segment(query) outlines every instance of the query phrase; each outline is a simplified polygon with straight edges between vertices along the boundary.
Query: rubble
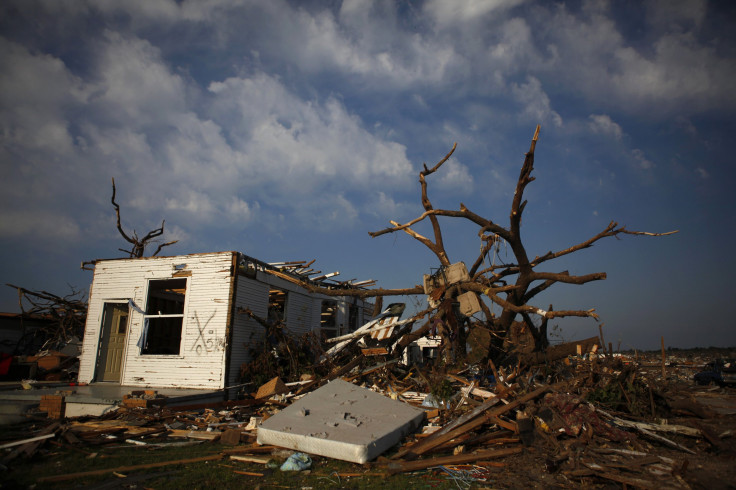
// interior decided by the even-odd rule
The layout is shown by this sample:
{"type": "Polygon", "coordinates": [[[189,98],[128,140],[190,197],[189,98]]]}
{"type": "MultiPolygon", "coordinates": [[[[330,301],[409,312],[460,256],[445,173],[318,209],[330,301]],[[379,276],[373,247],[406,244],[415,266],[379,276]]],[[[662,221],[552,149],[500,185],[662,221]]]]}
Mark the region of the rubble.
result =
{"type": "MultiPolygon", "coordinates": [[[[10,468],[54,448],[83,453],[91,458],[117,447],[159,449],[181,445],[220,444],[218,455],[160,462],[161,466],[229,458],[237,475],[262,480],[296,453],[309,458],[311,472],[327,458],[353,462],[363,470],[345,475],[363,476],[421,474],[466,485],[491,484],[496,487],[516,488],[540,483],[585,487],[605,484],[638,488],[706,488],[704,468],[715,457],[732,457],[736,446],[734,438],[736,395],[731,387],[701,387],[691,378],[708,359],[668,357],[663,379],[659,361],[639,353],[594,354],[589,350],[540,364],[431,366],[409,365],[379,357],[359,356],[327,373],[294,383],[274,378],[259,387],[246,399],[185,407],[172,407],[154,390],[131,391],[117,410],[101,416],[38,418],[33,419],[34,430],[12,440],[0,440],[3,465],[10,468]],[[444,399],[441,404],[424,403],[431,398],[444,399]]],[[[86,478],[93,475],[157,467],[149,465],[132,465],[122,468],[59,473],[38,480],[47,483],[86,478]]]]}

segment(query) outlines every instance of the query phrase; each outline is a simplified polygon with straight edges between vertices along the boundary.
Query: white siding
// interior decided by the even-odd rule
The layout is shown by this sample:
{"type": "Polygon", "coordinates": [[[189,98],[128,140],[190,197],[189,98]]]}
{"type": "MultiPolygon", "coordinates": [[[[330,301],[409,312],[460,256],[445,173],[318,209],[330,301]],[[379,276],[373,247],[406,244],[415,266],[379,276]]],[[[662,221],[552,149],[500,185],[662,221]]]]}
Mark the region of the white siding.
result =
{"type": "Polygon", "coordinates": [[[249,308],[258,316],[266,318],[268,314],[268,292],[271,285],[288,291],[286,318],[286,329],[296,336],[320,327],[321,300],[336,299],[340,307],[339,323],[346,323],[344,299],[311,294],[292,283],[259,270],[255,279],[240,275],[236,278],[231,277],[234,251],[171,257],[153,257],[138,259],[99,260],[95,267],[93,286],[90,291],[88,316],[80,363],[79,382],[94,382],[100,334],[101,315],[105,301],[126,301],[131,298],[137,306],[145,311],[148,281],[152,279],[168,279],[173,277],[176,265],[187,264],[183,269],[188,275],[181,343],[179,355],[141,355],[137,343],[142,331],[143,315],[131,310],[121,380],[122,385],[139,386],[219,389],[240,383],[240,366],[250,360],[249,347],[263,342],[264,328],[246,315],[237,312],[237,308],[249,308]],[[232,327],[231,346],[227,345],[229,314],[232,327]],[[236,290],[232,293],[233,280],[236,290]],[[235,305],[230,301],[234,295],[235,305]]]}
{"type": "Polygon", "coordinates": [[[320,302],[318,299],[312,296],[294,291],[289,291],[287,302],[286,325],[289,333],[300,336],[319,326],[319,323],[312,325],[312,306],[315,305],[315,309],[319,308],[320,302]]]}
{"type": "MultiPolygon", "coordinates": [[[[228,386],[233,386],[240,383],[240,368],[242,364],[251,361],[250,351],[251,347],[263,342],[265,332],[264,327],[247,315],[236,313],[234,315],[231,353],[228,386]]],[[[262,318],[267,318],[269,285],[241,275],[236,278],[237,285],[235,302],[237,307],[250,309],[256,315],[262,318]]]]}
{"type": "Polygon", "coordinates": [[[137,343],[142,331],[143,315],[131,310],[125,358],[122,369],[121,385],[219,389],[225,386],[224,376],[226,345],[226,326],[230,304],[232,252],[170,257],[157,257],[98,261],[95,267],[93,287],[90,295],[88,316],[80,364],[79,382],[94,382],[102,308],[105,301],[132,299],[139,308],[145,310],[148,279],[171,279],[176,264],[187,264],[183,270],[189,272],[182,329],[182,339],[179,355],[141,355],[137,343]]]}
{"type": "Polygon", "coordinates": [[[311,322],[312,330],[319,331],[321,323],[321,319],[322,297],[315,297],[313,307],[311,313],[311,322]]]}

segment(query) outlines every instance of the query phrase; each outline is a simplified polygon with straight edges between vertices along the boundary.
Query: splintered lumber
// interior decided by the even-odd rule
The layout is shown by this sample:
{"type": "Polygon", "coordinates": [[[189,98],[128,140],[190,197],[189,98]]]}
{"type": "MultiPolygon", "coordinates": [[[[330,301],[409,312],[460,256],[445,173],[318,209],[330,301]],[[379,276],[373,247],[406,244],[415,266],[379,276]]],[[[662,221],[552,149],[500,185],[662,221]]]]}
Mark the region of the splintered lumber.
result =
{"type": "Polygon", "coordinates": [[[700,429],[687,426],[674,424],[659,424],[642,422],[630,421],[613,416],[611,416],[611,420],[617,425],[628,428],[642,429],[660,432],[678,434],[693,437],[702,437],[703,435],[702,430],[700,429]]]}
{"type": "Polygon", "coordinates": [[[266,457],[251,456],[245,455],[230,455],[230,459],[234,461],[245,462],[250,463],[265,464],[269,462],[270,458],[266,457]]]}
{"type": "MultiPolygon", "coordinates": [[[[650,454],[643,452],[623,449],[613,448],[593,448],[592,451],[601,454],[615,454],[627,456],[638,457],[648,457],[650,454]]],[[[658,455],[656,457],[663,462],[672,465],[675,463],[675,460],[664,456],[658,455]]]]}
{"type": "MultiPolygon", "coordinates": [[[[0,461],[4,465],[5,465],[22,454],[26,456],[32,456],[36,451],[47,438],[43,437],[36,437],[31,440],[26,440],[21,444],[4,456],[0,461]]],[[[54,422],[39,432],[39,436],[54,435],[60,429],[60,422],[54,422]]]]}
{"type": "Polygon", "coordinates": [[[471,463],[471,462],[499,458],[521,453],[522,447],[516,447],[514,448],[509,448],[479,451],[474,453],[434,458],[408,462],[393,462],[389,463],[388,473],[392,475],[403,472],[407,472],[420,470],[436,466],[471,463]]]}
{"type": "Polygon", "coordinates": [[[461,426],[458,427],[453,430],[437,435],[436,433],[412,447],[406,455],[406,459],[414,459],[429,450],[443,443],[455,438],[488,422],[489,418],[499,416],[537,397],[548,390],[550,386],[544,386],[520,397],[506,405],[486,412],[483,417],[477,417],[461,426]]]}
{"type": "Polygon", "coordinates": [[[686,452],[690,454],[696,454],[695,452],[688,448],[682,445],[664,437],[654,433],[648,430],[641,427],[637,427],[637,430],[642,434],[646,436],[667,446],[686,452]]]}
{"type": "MultiPolygon", "coordinates": [[[[431,438],[438,437],[471,420],[500,402],[500,398],[493,397],[469,412],[461,416],[435,432],[422,441],[422,444],[431,438]]],[[[393,459],[398,459],[403,457],[411,451],[413,447],[402,449],[390,458],[393,459]]],[[[414,446],[419,447],[419,444],[414,446]]]]}
{"type": "Polygon", "coordinates": [[[42,477],[36,481],[43,482],[57,482],[71,480],[91,476],[101,475],[112,472],[121,473],[143,469],[156,468],[170,465],[185,464],[216,460],[224,458],[222,454],[218,454],[202,457],[167,461],[161,462],[104,469],[81,472],[42,477]]]}
{"type": "Polygon", "coordinates": [[[19,445],[43,440],[55,437],[55,433],[49,433],[51,434],[46,434],[26,439],[18,440],[0,445],[0,449],[4,449],[19,445]]]}
{"type": "Polygon", "coordinates": [[[258,399],[268,398],[272,396],[289,392],[289,389],[279,377],[274,377],[273,379],[259,387],[255,398],[258,399]]]}
{"type": "Polygon", "coordinates": [[[248,476],[264,477],[263,476],[265,475],[263,473],[253,472],[241,471],[237,470],[233,470],[234,473],[237,474],[248,476]]]}

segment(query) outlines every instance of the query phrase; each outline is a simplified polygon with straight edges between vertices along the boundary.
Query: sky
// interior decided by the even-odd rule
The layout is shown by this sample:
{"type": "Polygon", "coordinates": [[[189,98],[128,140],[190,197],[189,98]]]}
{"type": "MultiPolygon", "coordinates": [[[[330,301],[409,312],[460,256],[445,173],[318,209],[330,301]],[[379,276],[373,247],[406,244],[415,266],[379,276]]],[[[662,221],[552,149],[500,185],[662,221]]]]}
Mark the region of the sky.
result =
{"type": "MultiPolygon", "coordinates": [[[[340,271],[339,279],[374,279],[381,288],[411,288],[439,266],[437,258],[404,232],[372,238],[367,233],[416,218],[422,212],[418,174],[423,164],[434,165],[457,143],[455,154],[427,183],[434,207],[459,210],[460,204],[506,227],[517,177],[537,124],[541,125],[533,181],[527,188],[521,234],[530,257],[563,249],[588,239],[614,221],[632,230],[679,233],[667,237],[610,237],[579,253],[543,264],[538,270],[576,274],[607,272],[607,279],[580,286],[559,284],[531,302],[541,308],[597,310],[606,341],[622,348],[658,349],[663,338],[667,347],[736,346],[733,306],[736,232],[735,168],[731,148],[736,132],[736,3],[694,0],[557,2],[514,0],[421,1],[147,0],[4,0],[0,10],[0,311],[19,311],[16,292],[5,283],[61,295],[88,290],[93,273],[79,269],[82,261],[126,256],[111,202],[111,178],[115,178],[123,228],[141,236],[165,222],[165,255],[236,250],[264,261],[311,260],[324,272],[340,271]]],[[[442,219],[449,260],[473,264],[480,246],[475,225],[442,219]]],[[[591,319],[554,319],[553,341],[597,336],[599,324],[591,319]]],[[[514,261],[509,249],[500,248],[496,261],[514,261]]],[[[402,299],[418,309],[422,297],[402,299]]],[[[432,233],[424,223],[416,231],[432,233]]]]}

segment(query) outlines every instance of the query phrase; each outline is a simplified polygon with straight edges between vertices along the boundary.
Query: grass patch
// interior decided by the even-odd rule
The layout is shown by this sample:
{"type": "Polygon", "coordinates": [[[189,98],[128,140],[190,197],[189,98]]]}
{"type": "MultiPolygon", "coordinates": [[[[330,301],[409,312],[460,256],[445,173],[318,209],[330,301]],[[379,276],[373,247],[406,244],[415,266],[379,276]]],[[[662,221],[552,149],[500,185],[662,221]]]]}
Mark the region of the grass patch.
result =
{"type": "Polygon", "coordinates": [[[38,481],[46,477],[92,471],[191,459],[217,455],[229,448],[216,443],[205,443],[194,446],[153,448],[138,446],[125,447],[115,446],[106,447],[82,446],[83,451],[98,453],[93,458],[68,446],[59,447],[48,443],[34,457],[27,459],[14,459],[2,475],[0,488],[69,488],[92,487],[112,482],[138,488],[172,489],[269,488],[347,488],[366,489],[449,488],[454,485],[439,474],[402,474],[390,476],[381,473],[382,469],[327,458],[313,457],[313,466],[308,472],[282,472],[278,469],[269,469],[262,464],[233,461],[224,455],[221,459],[126,471],[115,474],[111,470],[99,475],[79,477],[63,481],[38,481]],[[242,474],[242,472],[258,474],[263,476],[242,474]]]}

